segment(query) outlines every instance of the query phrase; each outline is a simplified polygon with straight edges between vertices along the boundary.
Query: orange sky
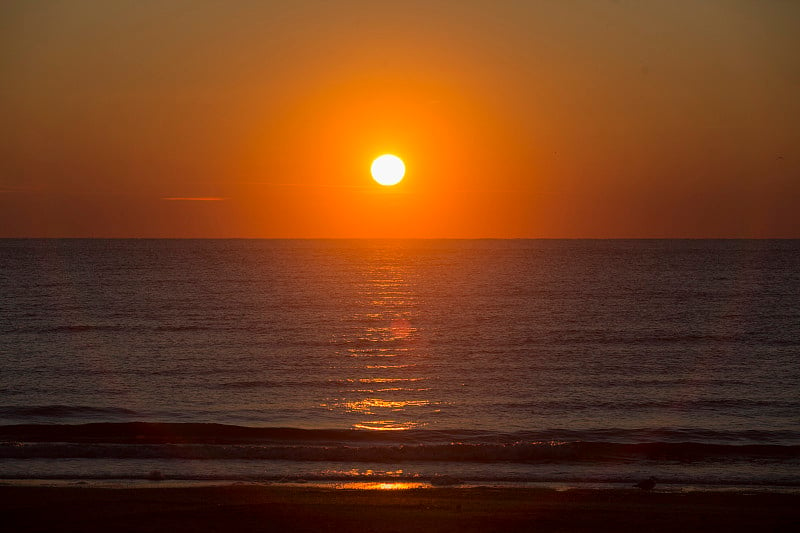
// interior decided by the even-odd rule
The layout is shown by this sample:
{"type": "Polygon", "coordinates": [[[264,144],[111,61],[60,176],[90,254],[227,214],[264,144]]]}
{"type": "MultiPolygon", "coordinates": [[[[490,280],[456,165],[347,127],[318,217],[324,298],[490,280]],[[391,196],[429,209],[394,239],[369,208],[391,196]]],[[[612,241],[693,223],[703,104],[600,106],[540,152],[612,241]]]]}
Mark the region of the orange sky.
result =
{"type": "Polygon", "coordinates": [[[800,2],[775,1],[458,1],[392,2],[127,1],[83,0],[34,2],[9,0],[0,4],[0,237],[42,237],[800,237],[800,2]],[[370,180],[371,159],[387,151],[404,158],[408,173],[400,185],[386,189],[370,180]]]}

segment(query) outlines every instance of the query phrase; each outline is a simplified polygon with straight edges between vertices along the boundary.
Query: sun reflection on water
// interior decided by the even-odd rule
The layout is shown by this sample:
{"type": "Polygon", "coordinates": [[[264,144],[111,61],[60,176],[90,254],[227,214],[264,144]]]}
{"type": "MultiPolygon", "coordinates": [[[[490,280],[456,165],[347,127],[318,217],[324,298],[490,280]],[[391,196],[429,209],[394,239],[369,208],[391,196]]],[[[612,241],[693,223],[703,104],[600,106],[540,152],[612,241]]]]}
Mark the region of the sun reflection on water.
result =
{"type": "Polygon", "coordinates": [[[425,488],[427,484],[418,482],[401,482],[351,482],[341,483],[336,485],[336,489],[373,490],[403,490],[425,488]]]}
{"type": "Polygon", "coordinates": [[[394,411],[400,411],[410,406],[424,406],[429,404],[428,400],[407,400],[395,401],[385,400],[378,398],[370,398],[362,400],[347,403],[347,408],[352,411],[372,413],[375,408],[381,408],[390,409],[394,411]]]}
{"type": "Polygon", "coordinates": [[[347,322],[359,325],[349,333],[339,338],[344,348],[336,354],[348,360],[338,359],[335,371],[350,373],[331,382],[338,384],[337,397],[331,397],[322,405],[330,410],[348,413],[354,416],[352,428],[377,431],[401,431],[425,426],[420,416],[427,411],[434,411],[435,403],[429,398],[430,388],[426,384],[428,377],[420,373],[418,361],[424,355],[415,321],[417,317],[417,298],[408,279],[408,266],[404,263],[402,250],[387,249],[377,256],[365,259],[364,267],[368,269],[362,283],[355,286],[363,308],[347,318],[347,322]]]}
{"type": "Polygon", "coordinates": [[[377,420],[373,421],[367,421],[360,423],[353,424],[353,428],[375,431],[402,431],[420,427],[421,423],[411,422],[399,422],[392,420],[377,420]]]}

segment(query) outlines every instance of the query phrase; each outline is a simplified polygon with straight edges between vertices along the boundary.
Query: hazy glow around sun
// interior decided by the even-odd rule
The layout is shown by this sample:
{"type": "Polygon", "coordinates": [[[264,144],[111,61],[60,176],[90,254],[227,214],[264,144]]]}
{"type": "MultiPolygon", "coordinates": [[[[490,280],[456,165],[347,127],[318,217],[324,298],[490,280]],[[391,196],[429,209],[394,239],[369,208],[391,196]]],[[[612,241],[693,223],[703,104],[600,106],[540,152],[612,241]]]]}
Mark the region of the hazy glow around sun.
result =
{"type": "Polygon", "coordinates": [[[395,185],[401,181],[405,173],[405,166],[402,160],[397,156],[390,154],[384,154],[375,159],[371,166],[371,173],[374,180],[378,183],[385,186],[390,186],[395,185]]]}

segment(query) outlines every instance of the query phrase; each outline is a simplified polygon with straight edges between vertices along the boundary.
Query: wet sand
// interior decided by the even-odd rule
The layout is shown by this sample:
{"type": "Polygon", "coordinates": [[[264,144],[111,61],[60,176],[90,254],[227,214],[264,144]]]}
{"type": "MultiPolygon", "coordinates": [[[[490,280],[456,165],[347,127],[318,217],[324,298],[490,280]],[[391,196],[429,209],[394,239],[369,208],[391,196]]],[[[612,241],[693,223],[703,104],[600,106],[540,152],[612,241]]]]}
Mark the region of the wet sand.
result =
{"type": "Polygon", "coordinates": [[[668,493],[633,490],[577,490],[466,488],[434,488],[399,490],[341,490],[312,487],[286,487],[243,485],[198,487],[132,488],[102,488],[79,486],[0,486],[0,514],[5,531],[114,532],[216,532],[285,531],[398,532],[627,531],[800,531],[800,494],[668,493]]]}

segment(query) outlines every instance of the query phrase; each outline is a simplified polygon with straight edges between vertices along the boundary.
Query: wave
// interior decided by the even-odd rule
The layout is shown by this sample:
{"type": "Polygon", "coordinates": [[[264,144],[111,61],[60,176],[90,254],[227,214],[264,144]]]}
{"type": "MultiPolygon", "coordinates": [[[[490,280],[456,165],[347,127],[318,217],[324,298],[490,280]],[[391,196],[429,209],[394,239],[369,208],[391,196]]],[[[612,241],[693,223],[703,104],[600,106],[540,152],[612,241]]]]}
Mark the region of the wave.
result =
{"type": "MultiPolygon", "coordinates": [[[[533,483],[562,487],[566,484],[618,485],[622,488],[629,488],[642,478],[641,471],[616,466],[591,472],[582,471],[581,467],[569,468],[558,467],[550,470],[525,468],[514,470],[496,470],[493,465],[477,470],[470,464],[462,472],[454,465],[427,464],[417,463],[410,469],[385,470],[379,465],[369,464],[367,468],[327,468],[334,465],[324,463],[317,466],[307,463],[294,465],[284,464],[274,470],[264,470],[253,467],[252,461],[224,461],[223,466],[210,461],[199,464],[195,462],[190,467],[167,460],[128,461],[126,465],[118,462],[91,459],[75,459],[64,465],[65,461],[37,461],[33,467],[29,461],[25,468],[0,472],[0,480],[20,479],[53,480],[160,480],[220,482],[333,483],[391,483],[404,482],[459,485],[494,484],[512,485],[533,483]],[[92,468],[98,461],[104,465],[102,469],[92,468]]],[[[762,487],[770,492],[781,489],[793,491],[800,486],[798,478],[790,473],[771,472],[764,475],[731,472],[721,476],[701,471],[686,470],[682,472],[661,472],[658,482],[660,487],[677,486],[712,487],[743,490],[749,492],[762,487]]]]}
{"type": "MultiPolygon", "coordinates": [[[[246,333],[252,335],[268,335],[275,346],[317,347],[332,346],[359,350],[398,349],[408,345],[409,338],[336,338],[316,339],[309,337],[307,328],[276,331],[274,323],[266,325],[257,323],[237,324],[226,322],[204,321],[200,323],[165,324],[144,322],[130,323],[130,317],[120,317],[118,322],[104,323],[43,324],[37,325],[5,324],[0,329],[3,334],[76,334],[98,332],[137,333],[194,333],[203,332],[226,333],[246,333]]],[[[750,346],[756,343],[761,346],[791,347],[800,345],[800,339],[778,335],[773,331],[744,331],[727,334],[706,334],[690,332],[630,331],[609,331],[605,329],[564,329],[552,328],[543,330],[534,335],[506,338],[501,353],[520,352],[533,346],[594,345],[621,345],[647,348],[657,346],[662,347],[720,345],[750,346]]],[[[453,346],[453,339],[447,338],[442,339],[432,338],[426,341],[433,346],[453,346]]],[[[791,320],[795,316],[789,315],[785,320],[791,320]]]]}
{"type": "MultiPolygon", "coordinates": [[[[570,429],[557,428],[528,431],[503,432],[477,429],[454,429],[450,430],[416,429],[401,431],[374,431],[359,429],[309,429],[290,427],[261,427],[214,423],[190,422],[157,422],[132,421],[128,422],[104,422],[73,424],[41,424],[31,423],[0,425],[0,440],[25,440],[33,442],[94,442],[137,443],[146,442],[169,443],[317,443],[360,444],[379,443],[402,444],[513,444],[523,442],[586,442],[631,444],[696,442],[703,444],[748,445],[753,444],[800,445],[800,430],[716,430],[687,427],[570,429]]],[[[0,414],[25,414],[46,417],[80,415],[89,413],[122,415],[132,417],[144,414],[124,408],[52,405],[23,407],[0,407],[0,414]]]]}
{"type": "Polygon", "coordinates": [[[99,417],[104,416],[121,417],[130,418],[141,414],[136,411],[124,408],[114,407],[79,406],[63,405],[42,405],[40,406],[0,406],[0,418],[11,418],[11,419],[24,417],[29,418],[67,418],[72,417],[95,416],[99,417]]]}
{"type": "Polygon", "coordinates": [[[494,405],[499,408],[510,409],[541,409],[575,411],[601,411],[622,410],[631,411],[637,409],[669,409],[688,410],[695,412],[706,410],[734,409],[751,411],[757,408],[775,410],[784,409],[794,413],[800,408],[800,400],[751,399],[738,397],[722,398],[714,398],[676,399],[671,398],[659,399],[635,399],[623,398],[619,400],[573,399],[566,401],[559,399],[550,400],[544,399],[498,403],[494,405]]]}
{"type": "Polygon", "coordinates": [[[60,332],[69,333],[78,333],[96,331],[121,332],[136,329],[126,325],[110,324],[61,324],[57,325],[37,326],[13,326],[4,328],[2,333],[56,333],[60,332]]]}
{"type": "MultiPolygon", "coordinates": [[[[403,432],[374,432],[359,430],[311,430],[295,428],[260,428],[217,424],[132,422],[71,425],[39,425],[33,424],[0,426],[0,458],[134,458],[227,459],[396,463],[417,462],[506,463],[592,463],[658,461],[701,462],[776,461],[800,462],[800,444],[716,442],[650,440],[643,442],[618,442],[603,439],[610,436],[608,431],[582,434],[595,440],[575,440],[576,432],[539,432],[497,433],[474,431],[449,431],[415,430],[403,432]]],[[[624,437],[625,431],[617,431],[616,437],[624,437]]]]}
{"type": "Polygon", "coordinates": [[[678,461],[682,463],[713,462],[786,462],[798,464],[800,446],[762,445],[715,445],[692,443],[656,443],[638,444],[541,442],[500,445],[452,443],[445,445],[342,446],[297,444],[284,445],[178,444],[52,443],[24,443],[13,441],[0,444],[0,458],[7,459],[47,458],[52,459],[76,458],[109,459],[266,460],[404,464],[414,462],[495,463],[626,463],[648,461],[678,461]]]}

